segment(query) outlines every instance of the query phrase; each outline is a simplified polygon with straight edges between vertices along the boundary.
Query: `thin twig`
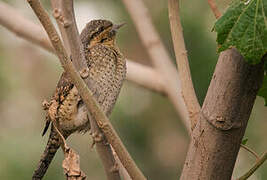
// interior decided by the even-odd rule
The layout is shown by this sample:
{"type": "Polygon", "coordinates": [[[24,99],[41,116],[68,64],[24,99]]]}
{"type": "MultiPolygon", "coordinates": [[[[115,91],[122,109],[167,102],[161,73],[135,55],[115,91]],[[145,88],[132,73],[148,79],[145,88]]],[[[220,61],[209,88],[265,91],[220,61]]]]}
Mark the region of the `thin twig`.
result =
{"type": "MultiPolygon", "coordinates": [[[[69,54],[71,54],[73,64],[79,72],[87,68],[83,47],[80,40],[75,18],[73,3],[73,0],[51,0],[52,10],[53,8],[53,14],[57,21],[62,37],[64,44],[69,50],[69,54]]],[[[89,118],[90,122],[91,128],[92,133],[103,137],[101,141],[96,142],[96,149],[99,156],[104,167],[106,175],[108,180],[120,180],[119,171],[111,171],[111,169],[114,169],[115,164],[115,160],[112,153],[111,148],[107,143],[103,134],[97,125],[94,118],[89,118]]],[[[89,83],[89,79],[85,79],[85,83],[89,83]]]]}
{"type": "Polygon", "coordinates": [[[68,72],[74,84],[78,90],[90,113],[95,119],[97,123],[100,128],[104,133],[108,141],[112,146],[117,154],[119,158],[131,177],[132,179],[142,180],[146,179],[142,173],[138,168],[128,152],[114,129],[108,119],[102,111],[99,105],[93,97],[92,93],[86,85],[76,70],[68,56],[56,31],[47,13],[43,8],[38,0],[28,0],[29,3],[42,24],[46,31],[60,61],[65,71],[68,72]]]}
{"type": "Polygon", "coordinates": [[[217,19],[221,17],[221,14],[219,10],[216,5],[216,4],[214,0],[208,0],[208,3],[213,13],[216,18],[217,19]]]}
{"type": "Polygon", "coordinates": [[[261,156],[259,160],[257,160],[255,164],[253,166],[249,171],[239,178],[236,180],[245,180],[249,178],[266,160],[267,158],[267,151],[265,152],[264,152],[262,156],[261,156]]]}
{"type": "Polygon", "coordinates": [[[156,69],[159,74],[162,78],[165,84],[164,89],[169,99],[172,103],[186,128],[190,132],[190,125],[188,118],[188,114],[181,93],[180,82],[177,71],[168,53],[161,40],[159,35],[156,30],[152,22],[152,20],[144,3],[142,0],[122,0],[130,15],[136,27],[138,33],[143,44],[148,52],[153,65],[156,69]]]}
{"type": "Polygon", "coordinates": [[[240,146],[249,152],[256,157],[257,160],[259,160],[259,157],[257,153],[250,148],[245,145],[241,144],[240,146]]]}
{"type": "MultiPolygon", "coordinates": [[[[37,25],[24,17],[15,10],[14,8],[3,2],[0,2],[0,24],[5,27],[11,32],[22,38],[31,42],[41,47],[50,52],[55,53],[50,41],[49,40],[47,35],[41,26],[37,25]]],[[[143,87],[161,94],[165,94],[163,87],[164,87],[164,82],[161,76],[152,68],[148,66],[143,65],[139,63],[136,63],[131,60],[127,59],[127,72],[126,79],[135,83],[143,87]]]]}
{"type": "Polygon", "coordinates": [[[189,113],[189,115],[191,122],[191,129],[195,129],[194,128],[198,119],[199,113],[201,108],[197,99],[192,80],[190,72],[190,68],[188,60],[187,53],[185,46],[183,34],[179,14],[179,1],[177,0],[169,0],[168,2],[169,16],[170,25],[174,49],[175,52],[179,75],[181,81],[183,97],[189,113]]]}
{"type": "Polygon", "coordinates": [[[62,134],[59,130],[55,121],[52,121],[52,125],[53,127],[56,131],[59,136],[59,137],[61,140],[62,141],[61,146],[64,153],[70,148],[68,146],[65,139],[62,134]]]}

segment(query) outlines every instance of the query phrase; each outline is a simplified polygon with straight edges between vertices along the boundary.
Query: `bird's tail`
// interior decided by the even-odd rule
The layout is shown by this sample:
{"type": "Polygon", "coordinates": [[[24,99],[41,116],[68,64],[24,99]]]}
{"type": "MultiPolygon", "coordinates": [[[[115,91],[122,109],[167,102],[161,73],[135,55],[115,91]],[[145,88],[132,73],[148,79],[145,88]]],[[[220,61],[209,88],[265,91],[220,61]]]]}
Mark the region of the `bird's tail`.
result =
{"type": "MultiPolygon", "coordinates": [[[[52,160],[61,144],[61,141],[59,136],[53,126],[52,124],[50,135],[45,149],[43,155],[42,155],[37,167],[34,172],[32,178],[32,180],[41,180],[45,174],[52,160]]],[[[63,135],[65,139],[69,136],[67,135],[63,135]]]]}

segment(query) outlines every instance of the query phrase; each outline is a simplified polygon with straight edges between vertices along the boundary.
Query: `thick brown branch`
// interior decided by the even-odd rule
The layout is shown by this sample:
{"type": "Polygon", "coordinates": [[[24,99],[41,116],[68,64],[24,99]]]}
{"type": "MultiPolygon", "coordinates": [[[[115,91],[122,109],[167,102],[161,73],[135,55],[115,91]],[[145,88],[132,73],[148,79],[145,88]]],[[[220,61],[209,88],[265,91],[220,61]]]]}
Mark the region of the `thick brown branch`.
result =
{"type": "Polygon", "coordinates": [[[240,148],[240,144],[242,140],[253,105],[258,91],[261,86],[263,78],[263,63],[255,65],[249,65],[235,48],[224,51],[220,55],[209,88],[202,107],[199,119],[195,128],[192,133],[191,141],[180,180],[189,180],[224,179],[231,179],[234,166],[240,148]]]}
{"type": "Polygon", "coordinates": [[[189,113],[189,117],[191,121],[191,129],[194,129],[195,126],[198,118],[201,107],[200,107],[194,88],[190,72],[190,68],[187,55],[187,51],[185,47],[184,39],[180,20],[179,9],[179,1],[177,0],[169,0],[168,2],[169,16],[170,25],[173,43],[175,53],[176,57],[176,61],[178,66],[179,78],[180,76],[183,97],[189,113]]]}
{"type": "MultiPolygon", "coordinates": [[[[55,53],[53,48],[44,30],[39,26],[33,23],[29,20],[24,17],[20,14],[12,7],[0,1],[0,24],[7,28],[10,31],[14,33],[18,36],[35,44],[41,47],[50,52],[55,53]]],[[[163,87],[164,87],[164,82],[160,75],[156,71],[150,67],[142,65],[138,63],[134,63],[132,60],[127,60],[127,71],[126,79],[146,88],[159,93],[165,94],[163,87]]],[[[63,40],[65,39],[63,36],[63,40]]]]}
{"type": "Polygon", "coordinates": [[[190,131],[190,127],[188,118],[188,114],[184,103],[180,89],[180,82],[176,68],[173,64],[171,59],[160,38],[153,24],[147,8],[142,0],[122,0],[130,15],[136,27],[138,33],[142,42],[146,49],[152,61],[153,65],[162,78],[165,84],[164,89],[169,99],[173,104],[176,110],[182,121],[187,128],[188,132],[190,131]]]}
{"type": "Polygon", "coordinates": [[[267,151],[260,157],[259,161],[258,159],[257,161],[249,171],[239,178],[236,180],[245,180],[249,178],[263,163],[267,160],[267,151]]]}
{"type": "Polygon", "coordinates": [[[215,1],[213,0],[208,0],[208,3],[213,13],[216,18],[216,19],[220,18],[221,14],[219,10],[216,5],[215,1]]]}
{"type": "Polygon", "coordinates": [[[132,179],[142,180],[146,179],[142,173],[138,168],[126,149],[108,119],[102,111],[99,105],[93,97],[92,93],[86,85],[73,65],[70,60],[55,29],[48,15],[41,5],[38,0],[28,0],[29,3],[45,29],[60,61],[65,71],[68,72],[74,84],[78,90],[90,113],[96,120],[98,125],[105,135],[108,141],[112,146],[117,154],[119,158],[131,177],[132,179]]]}

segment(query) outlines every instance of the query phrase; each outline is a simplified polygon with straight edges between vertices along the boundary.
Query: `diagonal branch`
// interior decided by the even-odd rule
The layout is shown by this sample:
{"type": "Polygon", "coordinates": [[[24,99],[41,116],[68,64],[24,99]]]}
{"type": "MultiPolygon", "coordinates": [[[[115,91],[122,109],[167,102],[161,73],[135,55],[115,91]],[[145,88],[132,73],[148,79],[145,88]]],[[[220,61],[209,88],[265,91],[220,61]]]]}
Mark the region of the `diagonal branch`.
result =
{"type": "MultiPolygon", "coordinates": [[[[62,37],[65,47],[68,47],[69,51],[68,55],[71,54],[73,64],[80,73],[82,70],[87,68],[83,47],[79,38],[79,35],[75,19],[73,4],[73,0],[60,1],[62,0],[51,0],[52,10],[53,8],[53,14],[57,21],[57,23],[61,32],[62,37]]],[[[121,179],[118,171],[113,170],[116,164],[110,146],[106,145],[105,137],[98,141],[95,140],[93,136],[96,145],[96,149],[104,167],[107,179],[112,180],[119,180],[121,179]]],[[[94,119],[95,118],[89,118],[91,127],[92,134],[100,136],[104,136],[94,119]]],[[[85,79],[85,83],[89,83],[89,78],[85,79]]]]}
{"type": "Polygon", "coordinates": [[[263,163],[267,160],[267,151],[265,152],[264,152],[262,156],[261,155],[260,159],[256,161],[256,162],[253,166],[249,171],[239,178],[236,180],[245,180],[249,178],[263,163]]]}
{"type": "Polygon", "coordinates": [[[165,84],[164,89],[170,101],[171,101],[175,108],[183,123],[187,127],[188,133],[190,128],[189,126],[188,115],[182,96],[180,90],[180,82],[177,71],[170,57],[161,40],[159,35],[156,30],[152,22],[152,20],[144,3],[142,0],[136,0],[132,1],[128,0],[122,0],[132,19],[136,27],[138,33],[143,44],[148,52],[153,65],[156,69],[159,74],[162,78],[165,84]]]}
{"type": "Polygon", "coordinates": [[[122,164],[119,159],[116,153],[112,147],[112,151],[115,159],[117,163],[117,166],[119,170],[120,174],[123,179],[124,180],[132,180],[132,179],[129,175],[127,171],[122,164]]]}
{"type": "Polygon", "coordinates": [[[194,88],[190,72],[190,68],[187,55],[187,51],[185,47],[184,39],[179,14],[179,1],[177,0],[169,0],[168,2],[169,16],[170,25],[174,49],[175,50],[176,60],[178,67],[179,76],[181,81],[182,91],[183,97],[189,113],[189,115],[191,122],[191,129],[194,129],[195,126],[198,118],[201,107],[200,107],[194,88]]]}
{"type": "MultiPolygon", "coordinates": [[[[0,2],[0,24],[5,27],[10,31],[14,33],[18,36],[31,42],[41,47],[50,52],[55,53],[53,48],[44,30],[39,26],[24,17],[20,14],[12,7],[6,4],[7,3],[0,2]]],[[[126,79],[135,83],[143,87],[162,94],[165,94],[163,87],[164,87],[164,83],[161,77],[155,70],[150,67],[136,63],[128,59],[127,62],[127,71],[126,79]]],[[[65,39],[63,36],[63,40],[65,39]]]]}
{"type": "Polygon", "coordinates": [[[255,156],[256,159],[259,160],[259,157],[257,153],[250,148],[245,145],[241,144],[240,145],[240,146],[249,152],[254,156],[255,156]]]}
{"type": "Polygon", "coordinates": [[[104,133],[108,141],[112,146],[117,154],[120,160],[128,172],[131,178],[139,180],[145,180],[146,179],[142,173],[138,168],[128,152],[114,129],[108,119],[102,111],[99,105],[93,97],[92,93],[86,85],[73,65],[71,61],[67,55],[66,51],[63,46],[58,34],[45,10],[43,8],[38,0],[28,0],[29,3],[45,29],[60,61],[65,71],[68,72],[74,84],[78,90],[82,98],[91,114],[95,119],[97,123],[100,128],[104,133]]]}
{"type": "Polygon", "coordinates": [[[49,42],[48,37],[43,28],[35,24],[18,13],[17,10],[7,4],[3,2],[0,2],[0,24],[5,27],[10,31],[16,34],[16,35],[36,44],[37,44],[43,48],[51,52],[55,51],[54,50],[52,46],[50,40],[49,42]]]}
{"type": "Polygon", "coordinates": [[[143,87],[154,91],[163,95],[167,95],[166,94],[164,89],[165,83],[159,73],[157,72],[152,68],[148,66],[142,65],[133,61],[129,60],[127,60],[127,79],[143,87]]]}
{"type": "Polygon", "coordinates": [[[217,19],[221,17],[221,14],[219,10],[216,5],[216,4],[214,0],[208,0],[208,3],[213,13],[216,18],[217,19]]]}

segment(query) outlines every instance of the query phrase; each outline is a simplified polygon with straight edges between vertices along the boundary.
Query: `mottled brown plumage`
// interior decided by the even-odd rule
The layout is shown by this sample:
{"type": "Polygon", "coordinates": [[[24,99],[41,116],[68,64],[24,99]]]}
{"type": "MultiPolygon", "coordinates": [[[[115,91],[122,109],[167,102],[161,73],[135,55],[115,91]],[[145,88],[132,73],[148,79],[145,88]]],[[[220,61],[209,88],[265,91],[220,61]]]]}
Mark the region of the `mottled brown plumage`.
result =
{"type": "MultiPolygon", "coordinates": [[[[117,29],[121,27],[121,25],[113,25],[110,21],[104,20],[93,20],[86,25],[80,36],[84,48],[89,71],[90,85],[89,87],[104,112],[109,115],[116,101],[126,74],[126,64],[125,59],[115,44],[115,38],[117,29]]],[[[86,132],[90,128],[89,121],[87,114],[88,112],[83,102],[80,97],[76,88],[72,83],[68,75],[64,72],[59,80],[56,91],[48,104],[45,105],[48,116],[47,117],[47,122],[43,134],[45,133],[49,125],[50,121],[54,121],[62,134],[66,138],[71,134],[78,131],[86,132]]],[[[52,124],[51,131],[46,148],[32,177],[33,180],[42,179],[61,142],[52,124]]]]}

